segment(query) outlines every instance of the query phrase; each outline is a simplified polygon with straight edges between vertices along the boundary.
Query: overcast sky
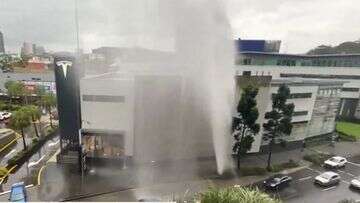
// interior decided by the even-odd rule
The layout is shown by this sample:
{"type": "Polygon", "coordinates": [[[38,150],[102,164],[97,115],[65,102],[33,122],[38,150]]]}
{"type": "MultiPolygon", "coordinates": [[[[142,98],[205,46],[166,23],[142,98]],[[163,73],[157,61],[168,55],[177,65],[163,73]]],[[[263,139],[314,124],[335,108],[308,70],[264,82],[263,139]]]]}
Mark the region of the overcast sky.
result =
{"type": "MultiPolygon", "coordinates": [[[[289,53],[303,53],[314,47],[322,44],[335,45],[343,41],[356,40],[360,39],[360,0],[224,0],[234,38],[282,40],[281,51],[289,53]]],[[[134,33],[147,32],[151,35],[167,35],[165,31],[154,25],[163,21],[156,18],[158,10],[165,10],[164,5],[155,5],[153,0],[79,0],[79,13],[81,45],[86,51],[103,45],[124,46],[145,44],[151,46],[155,43],[152,37],[139,39],[134,33]]],[[[76,44],[74,14],[74,0],[0,0],[0,29],[5,37],[5,44],[8,51],[18,51],[23,41],[31,42],[43,45],[46,49],[55,51],[66,50],[74,51],[76,44]]]]}

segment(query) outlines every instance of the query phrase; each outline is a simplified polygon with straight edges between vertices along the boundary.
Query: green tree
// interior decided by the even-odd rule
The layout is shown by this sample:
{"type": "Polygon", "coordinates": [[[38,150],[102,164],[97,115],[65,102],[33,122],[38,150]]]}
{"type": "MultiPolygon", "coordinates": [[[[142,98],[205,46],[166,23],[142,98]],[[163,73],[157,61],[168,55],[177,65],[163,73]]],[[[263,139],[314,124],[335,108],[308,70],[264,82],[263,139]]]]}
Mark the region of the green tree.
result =
{"type": "Polygon", "coordinates": [[[240,170],[240,162],[241,156],[245,155],[251,148],[252,144],[254,140],[254,136],[259,132],[260,126],[256,122],[259,116],[259,113],[257,107],[256,97],[258,93],[258,88],[257,88],[250,85],[246,87],[242,91],[241,97],[237,106],[237,115],[233,119],[232,129],[235,142],[233,146],[233,152],[237,154],[237,166],[240,170]]]}
{"type": "Polygon", "coordinates": [[[16,82],[15,81],[9,80],[10,81],[6,81],[4,85],[7,91],[7,92],[9,99],[9,103],[11,106],[12,102],[12,95],[13,97],[12,93],[13,94],[12,90],[10,90],[12,85],[16,82]]]}
{"type": "Polygon", "coordinates": [[[10,126],[16,130],[19,130],[21,133],[23,141],[24,149],[25,151],[27,148],[27,147],[25,139],[24,129],[30,125],[30,118],[28,112],[22,108],[17,111],[15,111],[11,117],[10,122],[10,126]]]}
{"type": "Polygon", "coordinates": [[[53,127],[52,118],[52,114],[51,109],[56,106],[56,96],[55,98],[54,94],[50,93],[46,93],[43,97],[42,102],[43,100],[43,103],[49,114],[50,120],[50,126],[53,127]]]}
{"type": "Polygon", "coordinates": [[[264,130],[264,135],[270,140],[269,144],[269,148],[267,164],[267,169],[271,171],[271,158],[273,145],[274,145],[277,138],[281,138],[283,136],[290,135],[292,130],[292,125],[291,121],[294,110],[294,103],[287,103],[287,101],[290,97],[290,89],[284,84],[279,86],[277,93],[272,95],[272,110],[264,115],[266,120],[267,118],[267,122],[263,124],[264,130]]]}
{"type": "Polygon", "coordinates": [[[244,187],[230,187],[226,188],[210,188],[207,192],[203,193],[198,196],[199,200],[195,202],[206,203],[281,203],[281,201],[280,200],[272,199],[268,194],[264,193],[257,189],[253,189],[244,187]]]}
{"type": "Polygon", "coordinates": [[[12,98],[15,97],[24,97],[26,93],[26,90],[24,84],[21,82],[11,81],[7,81],[5,84],[5,86],[7,90],[8,95],[10,99],[10,105],[12,102],[12,98]]]}
{"type": "Polygon", "coordinates": [[[41,117],[41,113],[38,107],[33,105],[31,105],[23,107],[23,111],[24,109],[28,114],[31,119],[31,121],[32,121],[36,136],[39,137],[39,133],[36,125],[36,121],[39,121],[41,117]]]}
{"type": "Polygon", "coordinates": [[[45,94],[46,94],[46,90],[45,90],[44,86],[40,85],[38,85],[35,87],[35,91],[34,92],[39,99],[40,103],[39,101],[39,106],[40,106],[44,105],[42,103],[42,99],[45,94]]]}

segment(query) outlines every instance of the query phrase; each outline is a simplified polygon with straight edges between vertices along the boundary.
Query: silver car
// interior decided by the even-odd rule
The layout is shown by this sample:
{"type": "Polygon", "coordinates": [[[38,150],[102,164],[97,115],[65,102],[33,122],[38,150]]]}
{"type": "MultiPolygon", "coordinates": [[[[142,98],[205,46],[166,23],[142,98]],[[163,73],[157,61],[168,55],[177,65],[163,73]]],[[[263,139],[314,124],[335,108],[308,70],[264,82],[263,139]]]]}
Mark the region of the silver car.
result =
{"type": "Polygon", "coordinates": [[[320,185],[323,186],[329,186],[337,184],[340,182],[340,177],[337,173],[330,171],[322,173],[318,176],[315,177],[315,183],[320,185]]]}
{"type": "Polygon", "coordinates": [[[351,179],[350,186],[353,188],[360,189],[360,177],[358,177],[356,178],[352,180],[351,179]]]}

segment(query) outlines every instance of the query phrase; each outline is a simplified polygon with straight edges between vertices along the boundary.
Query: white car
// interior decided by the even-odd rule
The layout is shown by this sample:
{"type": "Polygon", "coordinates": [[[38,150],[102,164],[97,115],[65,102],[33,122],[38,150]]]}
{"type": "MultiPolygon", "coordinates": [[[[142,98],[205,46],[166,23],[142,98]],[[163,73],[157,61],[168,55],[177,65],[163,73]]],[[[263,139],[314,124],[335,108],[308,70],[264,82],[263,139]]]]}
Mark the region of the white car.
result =
{"type": "Polygon", "coordinates": [[[350,186],[357,189],[360,189],[360,177],[359,177],[357,178],[356,178],[352,180],[351,179],[350,186]]]}
{"type": "Polygon", "coordinates": [[[9,119],[10,118],[12,114],[9,112],[2,112],[1,114],[4,119],[9,119]]]}
{"type": "Polygon", "coordinates": [[[324,166],[327,167],[336,168],[345,167],[345,166],[347,162],[346,158],[344,158],[339,156],[335,156],[329,159],[324,162],[324,166]]]}
{"type": "Polygon", "coordinates": [[[331,171],[327,171],[329,172],[325,172],[315,177],[315,183],[320,185],[323,186],[328,186],[338,184],[340,182],[340,178],[339,174],[336,173],[331,171]]]}

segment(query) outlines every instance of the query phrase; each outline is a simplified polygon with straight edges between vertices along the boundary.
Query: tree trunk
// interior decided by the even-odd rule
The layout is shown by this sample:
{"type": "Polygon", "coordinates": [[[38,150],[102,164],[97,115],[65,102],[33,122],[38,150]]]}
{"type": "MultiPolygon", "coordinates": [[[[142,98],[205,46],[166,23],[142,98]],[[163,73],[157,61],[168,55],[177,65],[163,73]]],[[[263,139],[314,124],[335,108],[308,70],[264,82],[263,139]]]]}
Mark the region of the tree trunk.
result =
{"type": "Polygon", "coordinates": [[[237,167],[240,171],[240,150],[238,150],[237,157],[237,167]]]}
{"type": "Polygon", "coordinates": [[[272,138],[269,144],[269,150],[267,164],[267,170],[270,171],[271,169],[271,160],[272,152],[273,142],[273,138],[272,138]]]}
{"type": "Polygon", "coordinates": [[[49,116],[50,120],[50,124],[51,128],[53,128],[52,117],[51,108],[48,108],[49,116]]]}
{"type": "Polygon", "coordinates": [[[27,148],[25,138],[25,136],[23,128],[22,127],[21,132],[23,141],[24,149],[25,151],[27,148]]]}
{"type": "Polygon", "coordinates": [[[242,143],[241,145],[245,132],[246,128],[245,130],[245,125],[244,125],[241,130],[242,131],[241,134],[240,142],[240,146],[238,150],[237,159],[237,165],[238,169],[240,169],[240,165],[241,153],[241,149],[242,143]]]}
{"type": "Polygon", "coordinates": [[[36,136],[39,138],[39,135],[38,130],[36,125],[35,120],[36,119],[32,118],[33,123],[36,136]]]}

